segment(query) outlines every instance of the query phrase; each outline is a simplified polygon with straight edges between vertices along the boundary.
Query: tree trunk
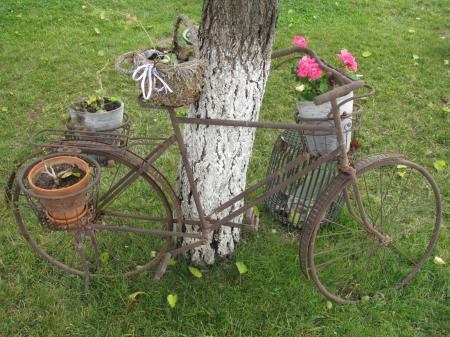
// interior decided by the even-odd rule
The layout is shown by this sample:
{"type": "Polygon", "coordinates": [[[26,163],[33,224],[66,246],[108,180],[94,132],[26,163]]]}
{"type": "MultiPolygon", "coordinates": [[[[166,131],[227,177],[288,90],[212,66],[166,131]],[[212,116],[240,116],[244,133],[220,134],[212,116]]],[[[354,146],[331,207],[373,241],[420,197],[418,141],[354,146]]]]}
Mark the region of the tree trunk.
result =
{"type": "MultiPolygon", "coordinates": [[[[197,104],[190,107],[188,115],[204,118],[210,118],[250,120],[257,121],[271,62],[271,52],[279,6],[279,0],[204,0],[203,17],[199,32],[201,56],[210,62],[201,96],[197,104]]],[[[186,125],[184,136],[201,200],[206,214],[232,197],[243,191],[254,138],[255,130],[250,128],[239,128],[216,126],[204,126],[186,125]]],[[[192,261],[199,265],[213,264],[216,258],[230,255],[239,239],[240,233],[238,228],[223,227],[210,235],[208,244],[189,252],[192,261]]],[[[180,166],[178,184],[184,213],[187,218],[199,218],[185,172],[180,166]]],[[[219,214],[220,219],[242,205],[238,203],[219,214]]],[[[185,225],[188,232],[196,231],[195,226],[185,225]]],[[[183,244],[189,244],[193,239],[185,239],[183,244]]],[[[243,221],[241,216],[233,221],[243,221]]]]}

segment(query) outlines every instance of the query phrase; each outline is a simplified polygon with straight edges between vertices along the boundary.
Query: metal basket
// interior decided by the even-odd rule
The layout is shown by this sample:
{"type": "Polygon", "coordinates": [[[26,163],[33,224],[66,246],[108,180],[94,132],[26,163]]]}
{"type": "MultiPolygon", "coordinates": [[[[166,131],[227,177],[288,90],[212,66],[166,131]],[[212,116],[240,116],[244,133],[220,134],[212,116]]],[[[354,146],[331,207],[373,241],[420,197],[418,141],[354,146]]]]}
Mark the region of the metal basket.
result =
{"type": "MultiPolygon", "coordinates": [[[[300,228],[306,220],[315,202],[321,193],[336,175],[337,167],[337,161],[328,161],[279,192],[267,199],[266,203],[272,216],[285,225],[300,228]]],[[[305,161],[299,166],[278,177],[268,187],[269,189],[287,179],[318,159],[319,155],[331,152],[336,149],[336,135],[322,132],[310,131],[284,130],[279,136],[274,145],[268,169],[269,175],[302,153],[307,152],[311,154],[310,159],[305,161]]],[[[357,147],[357,139],[361,122],[362,110],[360,105],[355,104],[353,112],[350,116],[342,116],[343,119],[348,118],[347,123],[348,127],[343,130],[349,151],[354,158],[357,147]]],[[[326,217],[327,221],[332,221],[338,216],[344,200],[341,196],[333,205],[326,217]]],[[[300,123],[314,123],[319,120],[308,120],[300,119],[296,113],[296,121],[300,123]]],[[[319,121],[332,122],[329,118],[319,121]]]]}
{"type": "MultiPolygon", "coordinates": [[[[83,155],[76,153],[69,153],[59,152],[43,156],[28,163],[24,163],[23,168],[18,176],[18,183],[22,192],[25,197],[27,208],[34,213],[35,221],[39,223],[44,229],[53,231],[70,230],[74,230],[88,223],[89,219],[95,215],[96,204],[98,200],[98,194],[100,178],[100,166],[94,159],[89,156],[83,155]],[[70,156],[77,157],[85,161],[90,166],[89,181],[87,186],[74,193],[68,194],[62,197],[46,196],[36,194],[31,188],[28,181],[28,176],[33,167],[42,161],[61,156],[70,156]],[[60,202],[59,211],[64,211],[65,204],[71,203],[73,199],[82,194],[83,196],[83,203],[86,202],[86,211],[82,212],[75,220],[69,221],[66,218],[66,223],[55,223],[48,214],[43,204],[47,201],[54,201],[58,200],[60,202]]],[[[32,216],[29,213],[28,217],[32,216]]]]}

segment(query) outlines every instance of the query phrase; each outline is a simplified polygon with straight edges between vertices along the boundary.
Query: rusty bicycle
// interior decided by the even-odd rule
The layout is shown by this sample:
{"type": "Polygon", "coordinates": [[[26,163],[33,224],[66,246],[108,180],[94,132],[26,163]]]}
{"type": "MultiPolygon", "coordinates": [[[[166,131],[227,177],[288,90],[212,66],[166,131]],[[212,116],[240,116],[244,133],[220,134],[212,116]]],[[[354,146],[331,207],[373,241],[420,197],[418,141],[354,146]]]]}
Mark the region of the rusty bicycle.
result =
{"type": "Polygon", "coordinates": [[[315,98],[315,104],[331,104],[328,127],[302,121],[295,123],[210,119],[178,115],[173,108],[166,108],[174,134],[158,138],[140,138],[115,130],[100,133],[77,130],[40,130],[31,137],[31,143],[42,149],[19,164],[11,176],[6,195],[12,206],[16,221],[22,234],[38,255],[62,270],[85,277],[86,286],[93,275],[113,276],[118,275],[131,276],[156,267],[155,279],[161,278],[172,258],[207,243],[208,234],[224,226],[255,230],[259,220],[252,208],[313,171],[328,163],[335,164],[334,178],[322,187],[321,192],[308,215],[299,236],[299,257],[301,270],[307,278],[311,278],[325,297],[337,303],[355,303],[366,297],[376,296],[388,288],[401,288],[411,281],[427,260],[438,238],[441,220],[441,204],[439,190],[431,175],[421,166],[396,153],[374,154],[354,161],[341,119],[353,117],[349,114],[340,115],[340,107],[348,101],[371,95],[372,88],[360,80],[354,81],[326,63],[308,48],[297,47],[273,52],[273,59],[305,53],[316,59],[322,69],[338,84],[328,92],[315,98]],[[181,124],[291,130],[306,135],[335,137],[337,146],[324,153],[305,152],[221,205],[208,214],[204,212],[181,129],[181,124]],[[85,159],[92,168],[90,183],[82,191],[87,194],[89,207],[86,213],[73,224],[55,224],[49,219],[35,195],[28,188],[26,176],[36,162],[62,154],[69,154],[85,159]],[[185,218],[180,202],[169,179],[165,177],[155,163],[173,145],[177,145],[188,179],[199,219],[185,218]],[[216,215],[259,191],[258,196],[222,217],[216,215]],[[145,155],[137,154],[132,147],[136,145],[152,145],[151,151],[145,155]],[[359,90],[363,92],[339,103],[338,98],[359,90]],[[247,221],[243,223],[232,221],[245,212],[247,221]],[[185,224],[195,226],[198,232],[186,232],[185,224]],[[339,198],[341,200],[338,212],[330,212],[339,198]],[[189,243],[178,245],[180,238],[189,238],[189,243]]]}

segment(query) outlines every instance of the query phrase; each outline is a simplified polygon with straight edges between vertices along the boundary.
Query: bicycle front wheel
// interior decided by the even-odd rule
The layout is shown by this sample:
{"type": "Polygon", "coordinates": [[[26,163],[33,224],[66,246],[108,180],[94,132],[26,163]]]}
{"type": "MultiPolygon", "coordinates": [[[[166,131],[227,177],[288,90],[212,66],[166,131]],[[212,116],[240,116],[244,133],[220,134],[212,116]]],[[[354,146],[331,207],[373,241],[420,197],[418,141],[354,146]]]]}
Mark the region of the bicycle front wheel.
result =
{"type": "Polygon", "coordinates": [[[353,303],[376,296],[384,296],[388,289],[401,288],[410,282],[419,271],[429,256],[438,238],[441,220],[441,205],[439,192],[435,182],[425,169],[413,162],[389,155],[380,154],[364,159],[357,164],[357,183],[369,222],[377,231],[391,239],[389,243],[384,245],[376,238],[368,233],[362,226],[350,176],[343,174],[339,175],[321,196],[312,210],[302,237],[301,245],[307,245],[307,261],[303,249],[303,263],[307,262],[309,274],[321,292],[329,299],[337,303],[353,303]],[[342,194],[347,195],[347,207],[343,208],[337,219],[326,219],[333,202],[342,194]]]}

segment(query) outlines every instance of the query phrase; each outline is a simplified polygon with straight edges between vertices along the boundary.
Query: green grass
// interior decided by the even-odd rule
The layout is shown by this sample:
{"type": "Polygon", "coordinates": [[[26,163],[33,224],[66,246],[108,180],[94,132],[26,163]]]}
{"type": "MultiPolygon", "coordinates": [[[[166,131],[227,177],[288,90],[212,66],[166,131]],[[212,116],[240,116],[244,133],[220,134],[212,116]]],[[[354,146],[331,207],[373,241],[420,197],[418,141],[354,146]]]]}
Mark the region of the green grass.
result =
{"type": "MultiPolygon", "coordinates": [[[[354,306],[335,306],[329,311],[324,299],[311,282],[303,278],[298,269],[298,244],[294,234],[284,231],[263,208],[261,230],[253,234],[245,233],[232,261],[224,261],[205,271],[201,279],[193,278],[182,258],[171,267],[160,283],[153,282],[151,272],[128,280],[93,280],[88,300],[82,300],[83,289],[81,279],[56,270],[35,255],[20,235],[10,210],[1,202],[2,225],[0,231],[0,336],[365,336],[447,336],[449,332],[449,269],[429,261],[414,282],[402,292],[392,293],[387,299],[354,306]],[[165,297],[170,293],[179,294],[175,310],[168,309],[165,297]],[[244,261],[250,271],[239,277],[233,260],[244,261]],[[128,303],[128,295],[136,291],[145,291],[134,304],[128,303]]],[[[135,104],[136,89],[133,82],[116,74],[112,66],[117,55],[150,44],[139,25],[127,25],[122,13],[128,12],[140,18],[155,41],[170,39],[172,21],[177,13],[185,12],[198,21],[201,14],[201,1],[122,1],[92,1],[97,10],[79,1],[7,1],[0,2],[0,156],[2,160],[0,179],[3,185],[14,162],[32,151],[25,139],[37,128],[59,126],[70,102],[96,90],[95,72],[109,62],[102,79],[108,93],[121,96],[134,120],[134,132],[143,136],[169,132],[169,121],[164,111],[140,111],[135,104]],[[36,113],[36,123],[28,118],[36,113]],[[104,9],[105,19],[99,17],[104,9]]],[[[435,160],[444,159],[449,165],[449,116],[447,112],[449,73],[444,61],[449,59],[448,3],[444,1],[292,1],[282,1],[274,49],[287,47],[293,35],[305,35],[318,54],[331,61],[340,49],[346,48],[356,56],[365,80],[377,89],[377,94],[364,103],[365,113],[362,134],[363,153],[400,151],[429,169],[440,186],[444,202],[444,225],[448,226],[448,171],[436,172],[432,165],[435,160]],[[372,55],[366,59],[361,56],[367,49],[372,55]],[[420,56],[414,65],[413,54],[420,56]]],[[[270,75],[260,119],[290,121],[296,105],[291,81],[285,81],[286,70],[276,70],[270,75]]],[[[264,175],[276,133],[258,132],[248,178],[250,183],[264,175]]],[[[448,227],[444,228],[433,254],[450,261],[448,227]]],[[[164,171],[170,177],[176,172],[178,158],[172,155],[165,159],[164,171]]]]}

